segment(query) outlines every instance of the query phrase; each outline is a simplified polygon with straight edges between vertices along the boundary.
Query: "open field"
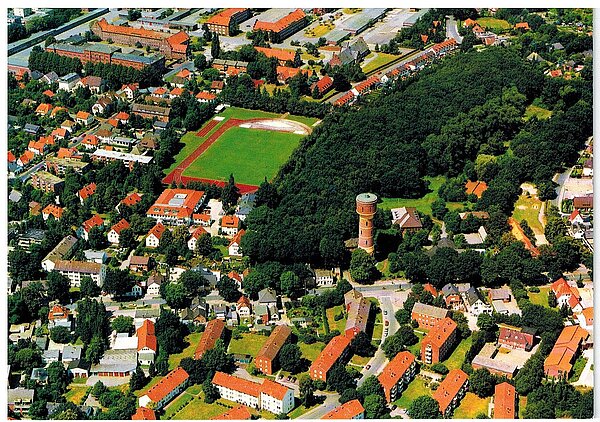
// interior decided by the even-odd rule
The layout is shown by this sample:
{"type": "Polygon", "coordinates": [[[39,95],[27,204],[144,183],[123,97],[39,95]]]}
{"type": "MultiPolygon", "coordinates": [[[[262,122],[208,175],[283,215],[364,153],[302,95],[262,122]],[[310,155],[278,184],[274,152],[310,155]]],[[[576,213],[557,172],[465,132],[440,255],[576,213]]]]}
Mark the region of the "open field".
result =
{"type": "Polygon", "coordinates": [[[305,36],[309,38],[318,38],[323,36],[329,32],[335,27],[333,23],[327,22],[324,23],[319,25],[312,29],[310,29],[305,31],[305,36]]]}
{"type": "Polygon", "coordinates": [[[571,376],[570,376],[568,381],[570,382],[574,382],[578,381],[580,377],[583,370],[584,369],[588,359],[582,356],[579,356],[576,360],[573,366],[573,370],[571,376]]]}
{"type": "Polygon", "coordinates": [[[303,136],[292,133],[269,131],[237,127],[231,127],[225,132],[202,154],[187,168],[183,172],[184,176],[196,177],[208,179],[226,181],[230,174],[234,174],[236,182],[245,184],[260,185],[265,179],[272,179],[280,168],[286,161],[297,146],[303,136]]]}
{"type": "Polygon", "coordinates": [[[546,109],[538,106],[532,105],[530,105],[526,108],[524,117],[525,121],[529,120],[533,117],[537,117],[539,121],[540,120],[543,120],[548,118],[552,116],[552,111],[546,109]]]}
{"type": "Polygon", "coordinates": [[[185,134],[179,141],[184,144],[183,148],[180,150],[174,158],[174,163],[164,172],[167,174],[174,170],[178,165],[198,147],[206,140],[206,137],[200,137],[196,136],[197,131],[193,131],[185,134]]]}
{"type": "Polygon", "coordinates": [[[449,370],[456,369],[460,369],[464,361],[465,355],[471,345],[472,341],[472,336],[462,340],[455,349],[449,358],[442,362],[449,370]]]}
{"type": "Polygon", "coordinates": [[[259,110],[246,109],[237,107],[230,107],[226,108],[217,115],[226,118],[234,118],[242,120],[246,120],[256,118],[277,118],[281,116],[275,113],[267,112],[259,110]]]}
{"type": "Polygon", "coordinates": [[[320,119],[316,118],[303,116],[289,115],[285,117],[285,119],[295,121],[306,125],[311,127],[320,119]]]}
{"type": "Polygon", "coordinates": [[[182,352],[178,354],[173,354],[169,356],[169,369],[175,369],[179,364],[182,359],[189,357],[193,357],[196,348],[200,340],[202,333],[193,333],[189,335],[184,339],[190,344],[182,352]]]}
{"type": "Polygon", "coordinates": [[[299,342],[298,345],[302,353],[302,356],[312,362],[316,359],[322,350],[326,345],[322,342],[316,342],[312,344],[308,344],[299,342]]]}
{"type": "Polygon", "coordinates": [[[77,405],[81,404],[81,401],[89,387],[87,385],[75,384],[76,385],[71,385],[65,395],[66,400],[71,402],[77,405]]]}
{"type": "Polygon", "coordinates": [[[512,217],[520,223],[524,218],[535,234],[543,234],[544,230],[538,219],[539,212],[542,205],[542,202],[535,196],[528,196],[522,193],[519,197],[515,205],[512,217]]]}
{"type": "Polygon", "coordinates": [[[468,392],[462,400],[459,406],[455,411],[453,417],[455,419],[475,419],[477,415],[482,414],[488,415],[488,408],[491,398],[480,398],[476,395],[474,393],[468,392]]]}
{"type": "Polygon", "coordinates": [[[491,17],[484,17],[482,18],[478,18],[477,21],[481,26],[489,30],[497,29],[501,30],[510,29],[512,26],[508,21],[491,17]]]}
{"type": "MultiPolygon", "coordinates": [[[[389,209],[401,207],[415,207],[420,212],[431,215],[431,205],[438,197],[438,190],[445,181],[445,176],[438,176],[436,177],[426,177],[424,178],[430,182],[429,188],[430,192],[425,195],[421,198],[382,198],[382,203],[378,206],[384,209],[389,209]]],[[[447,202],[446,207],[450,210],[460,209],[464,207],[463,203],[447,202]]]]}
{"type": "Polygon", "coordinates": [[[268,337],[263,335],[251,333],[242,333],[242,339],[236,339],[232,338],[229,345],[228,353],[233,354],[248,354],[256,358],[256,356],[266,341],[267,341],[268,337]]]}
{"type": "Polygon", "coordinates": [[[406,390],[402,392],[402,394],[400,398],[393,402],[396,405],[401,408],[408,408],[411,403],[415,400],[422,395],[427,395],[431,396],[432,392],[429,388],[425,386],[425,382],[423,378],[419,378],[417,377],[409,384],[406,390]]]}
{"type": "Polygon", "coordinates": [[[341,312],[343,312],[344,307],[343,305],[339,305],[329,309],[328,308],[326,312],[330,330],[338,329],[340,333],[344,332],[346,323],[346,319],[345,315],[341,320],[336,321],[334,317],[341,312]]]}
{"type": "Polygon", "coordinates": [[[368,61],[374,54],[378,56],[371,60],[363,67],[363,72],[366,74],[397,59],[399,56],[394,55],[385,53],[377,52],[372,52],[363,60],[368,61]]]}
{"type": "Polygon", "coordinates": [[[551,288],[547,286],[545,287],[539,287],[540,291],[539,293],[528,292],[529,299],[532,304],[540,305],[545,307],[549,307],[548,302],[548,296],[550,289],[551,288]]]}

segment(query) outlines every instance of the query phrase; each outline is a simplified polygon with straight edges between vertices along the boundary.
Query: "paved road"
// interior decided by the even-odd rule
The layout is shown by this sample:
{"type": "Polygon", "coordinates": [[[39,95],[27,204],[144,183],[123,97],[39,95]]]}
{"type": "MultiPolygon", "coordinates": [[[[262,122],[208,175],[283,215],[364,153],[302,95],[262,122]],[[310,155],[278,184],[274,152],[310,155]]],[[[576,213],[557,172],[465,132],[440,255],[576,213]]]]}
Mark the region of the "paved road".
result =
{"type": "Polygon", "coordinates": [[[587,358],[588,360],[577,382],[573,383],[573,385],[578,386],[585,386],[594,387],[594,373],[591,367],[594,362],[594,356],[593,349],[589,349],[583,352],[583,356],[587,358]]]}
{"type": "Polygon", "coordinates": [[[459,35],[456,19],[455,21],[453,17],[449,17],[446,22],[446,34],[447,38],[454,38],[457,42],[459,44],[463,43],[462,42],[463,37],[459,35]]]}
{"type": "Polygon", "coordinates": [[[314,409],[307,412],[299,417],[298,419],[319,419],[332,410],[340,405],[339,400],[339,394],[335,393],[329,393],[317,391],[314,395],[325,395],[326,397],[325,402],[314,409]]]}
{"type": "Polygon", "coordinates": [[[561,203],[565,193],[565,184],[569,179],[570,175],[574,168],[568,168],[565,172],[558,174],[554,175],[553,181],[558,184],[557,191],[557,198],[552,200],[552,204],[560,209],[560,203],[561,203]]]}
{"type": "MultiPolygon", "coordinates": [[[[389,296],[379,297],[384,324],[384,328],[381,341],[382,343],[387,337],[396,333],[400,326],[395,317],[395,310],[391,299],[389,296]],[[388,326],[385,325],[386,321],[388,322],[388,326]],[[388,331],[386,335],[386,327],[388,331]]],[[[361,372],[363,376],[358,381],[358,386],[360,386],[368,376],[379,374],[384,368],[387,361],[385,354],[381,348],[378,348],[373,358],[369,362],[367,366],[371,365],[367,371],[366,366],[361,372]]]]}

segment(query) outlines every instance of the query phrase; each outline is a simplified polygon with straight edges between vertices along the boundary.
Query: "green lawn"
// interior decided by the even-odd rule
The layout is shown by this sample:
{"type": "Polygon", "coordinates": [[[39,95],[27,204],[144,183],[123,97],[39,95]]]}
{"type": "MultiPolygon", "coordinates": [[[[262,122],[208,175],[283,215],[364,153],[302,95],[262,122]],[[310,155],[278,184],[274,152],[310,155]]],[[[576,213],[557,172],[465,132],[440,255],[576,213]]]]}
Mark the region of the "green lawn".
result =
{"type": "Polygon", "coordinates": [[[540,120],[548,119],[552,115],[552,111],[546,109],[538,106],[532,105],[530,105],[526,108],[524,118],[526,121],[530,119],[535,116],[536,117],[540,120]]]}
{"type": "Polygon", "coordinates": [[[319,404],[314,405],[314,406],[307,408],[303,405],[301,405],[292,410],[288,415],[290,420],[291,419],[295,419],[307,412],[321,405],[319,404]]]}
{"type": "Polygon", "coordinates": [[[229,345],[228,354],[248,354],[256,358],[256,356],[266,341],[267,341],[268,337],[263,335],[251,333],[243,333],[241,339],[236,339],[232,338],[229,345]]]}
{"type": "Polygon", "coordinates": [[[289,115],[285,118],[288,120],[296,121],[297,122],[302,123],[310,127],[316,123],[319,119],[310,117],[291,115],[289,115]]]}
{"type": "Polygon", "coordinates": [[[321,24],[312,29],[309,29],[305,31],[305,36],[308,38],[318,38],[323,36],[332,30],[335,26],[334,24],[327,22],[328,23],[321,24]]]}
{"type": "Polygon", "coordinates": [[[375,324],[373,328],[373,333],[372,338],[373,340],[377,340],[379,343],[382,337],[383,328],[383,324],[375,324]]]}
{"type": "Polygon", "coordinates": [[[259,185],[265,178],[272,179],[280,168],[287,160],[304,136],[291,133],[252,129],[237,127],[233,127],[228,130],[209,148],[184,171],[184,175],[219,180],[227,180],[230,174],[234,174],[236,182],[247,184],[259,185]]]}
{"type": "Polygon", "coordinates": [[[432,392],[429,388],[425,386],[425,381],[421,378],[416,377],[409,385],[407,389],[403,391],[401,397],[394,402],[394,404],[401,408],[408,408],[411,403],[419,397],[423,395],[427,395],[432,396],[432,392]]]}
{"type": "Polygon", "coordinates": [[[183,147],[174,158],[174,162],[165,172],[165,174],[169,174],[172,171],[188,156],[199,146],[206,140],[206,137],[198,137],[195,135],[198,131],[193,131],[185,134],[179,141],[185,145],[183,147]]]}
{"type": "Polygon", "coordinates": [[[343,333],[345,330],[346,321],[347,319],[345,315],[342,319],[336,321],[334,317],[338,314],[343,311],[345,305],[339,305],[328,309],[326,311],[328,321],[330,330],[338,329],[340,333],[343,333]]]}
{"type": "Polygon", "coordinates": [[[169,356],[169,369],[175,369],[183,358],[193,357],[196,348],[200,340],[202,333],[193,333],[189,335],[184,339],[190,344],[181,353],[177,354],[173,354],[169,356]]]}
{"type": "Polygon", "coordinates": [[[390,63],[397,59],[400,56],[385,53],[377,52],[371,52],[365,59],[365,61],[369,60],[374,54],[378,55],[374,59],[370,60],[362,69],[365,74],[366,74],[380,67],[390,63]]]}
{"type": "Polygon", "coordinates": [[[544,287],[539,287],[540,291],[539,293],[528,292],[529,299],[532,304],[540,305],[549,308],[548,301],[548,294],[550,290],[550,286],[546,286],[544,287]]]}
{"type": "Polygon", "coordinates": [[[311,362],[314,362],[321,352],[326,345],[322,342],[316,342],[312,344],[308,344],[299,342],[298,345],[302,353],[302,356],[307,359],[311,362]]]}
{"type": "Polygon", "coordinates": [[[518,411],[518,417],[519,419],[523,419],[523,413],[526,407],[527,403],[527,396],[519,396],[518,411]]]}
{"type": "Polygon", "coordinates": [[[354,354],[350,361],[352,364],[357,365],[361,367],[363,367],[367,365],[371,358],[372,357],[362,357],[354,354]]]}
{"type": "Polygon", "coordinates": [[[586,358],[582,356],[579,356],[576,360],[573,366],[572,374],[569,378],[568,382],[577,382],[587,362],[586,358]]]}
{"type": "Polygon", "coordinates": [[[481,26],[487,29],[498,29],[502,30],[506,29],[510,29],[512,26],[508,21],[500,19],[489,17],[484,17],[482,18],[478,18],[477,21],[481,26]]]}
{"type": "MultiPolygon", "coordinates": [[[[438,197],[437,193],[442,184],[446,181],[444,176],[437,176],[435,177],[426,177],[424,178],[430,182],[429,188],[430,192],[425,195],[421,198],[412,199],[402,198],[382,198],[382,203],[378,205],[381,208],[387,210],[394,208],[405,207],[415,207],[420,212],[431,215],[431,205],[438,197]]],[[[446,207],[451,210],[459,209],[465,206],[461,203],[447,202],[446,207]]]]}
{"type": "Polygon", "coordinates": [[[542,203],[538,198],[533,196],[527,197],[527,194],[521,194],[515,204],[512,216],[519,224],[523,219],[527,221],[528,225],[531,227],[535,234],[543,234],[544,230],[538,219],[539,212],[542,205],[542,203]]]}
{"type": "Polygon", "coordinates": [[[482,413],[486,415],[488,414],[488,408],[491,398],[480,398],[476,395],[474,393],[468,392],[462,400],[458,408],[454,412],[453,419],[474,419],[478,414],[482,413]]]}
{"type": "Polygon", "coordinates": [[[75,384],[70,386],[69,390],[65,394],[66,400],[71,402],[77,405],[81,405],[81,401],[89,387],[84,384],[84,385],[79,384],[75,384]]]}
{"type": "Polygon", "coordinates": [[[238,119],[245,120],[256,118],[279,118],[281,115],[274,113],[257,110],[246,109],[237,107],[228,107],[217,115],[226,118],[234,118],[238,119]]]}
{"type": "Polygon", "coordinates": [[[420,353],[421,347],[421,341],[425,335],[419,332],[415,331],[415,335],[417,336],[419,340],[418,341],[415,345],[408,347],[408,350],[415,355],[417,354],[415,353],[420,353]]]}
{"type": "Polygon", "coordinates": [[[465,355],[471,345],[472,341],[472,336],[462,340],[459,344],[455,349],[452,354],[449,358],[442,362],[449,370],[456,369],[460,369],[464,361],[465,355]]]}

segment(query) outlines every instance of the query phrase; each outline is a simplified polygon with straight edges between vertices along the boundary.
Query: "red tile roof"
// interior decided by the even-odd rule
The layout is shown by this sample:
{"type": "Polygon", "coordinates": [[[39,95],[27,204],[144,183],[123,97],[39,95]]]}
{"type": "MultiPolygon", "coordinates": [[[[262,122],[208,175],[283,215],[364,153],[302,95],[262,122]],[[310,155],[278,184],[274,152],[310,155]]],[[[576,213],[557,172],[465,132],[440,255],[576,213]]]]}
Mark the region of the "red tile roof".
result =
{"type": "Polygon", "coordinates": [[[495,386],[494,404],[494,419],[515,419],[515,414],[516,392],[515,387],[506,382],[504,382],[495,386]]]}
{"type": "Polygon", "coordinates": [[[177,52],[185,52],[187,49],[187,43],[189,42],[190,38],[186,32],[181,31],[167,38],[167,41],[173,50],[177,52]]]}
{"type": "Polygon", "coordinates": [[[215,386],[220,386],[252,396],[257,398],[260,397],[261,389],[261,384],[237,377],[218,371],[213,377],[212,382],[215,386]]]}
{"type": "Polygon", "coordinates": [[[321,419],[346,419],[344,420],[352,419],[364,412],[364,408],[358,399],[354,399],[343,404],[337,407],[324,415],[321,419]]]}
{"type": "Polygon", "coordinates": [[[95,193],[97,185],[93,182],[89,184],[88,184],[78,191],[79,192],[79,196],[84,200],[91,196],[95,193]]]}
{"type": "Polygon", "coordinates": [[[185,68],[181,70],[176,74],[177,77],[184,78],[188,78],[191,76],[191,72],[186,68],[185,68]]]}
{"type": "Polygon", "coordinates": [[[57,218],[57,220],[61,218],[64,211],[64,209],[58,206],[53,204],[49,204],[49,205],[45,207],[42,213],[46,215],[53,215],[56,220],[57,218]]]}
{"type": "Polygon", "coordinates": [[[48,320],[51,321],[59,320],[68,319],[70,313],[69,309],[63,306],[59,305],[54,305],[48,314],[48,320]]]}
{"type": "Polygon", "coordinates": [[[206,351],[211,350],[215,345],[218,339],[220,339],[223,333],[225,326],[225,321],[218,319],[213,319],[207,323],[205,331],[203,333],[201,338],[195,351],[194,358],[196,359],[200,359],[206,351]]]}
{"type": "Polygon", "coordinates": [[[35,112],[37,115],[38,113],[41,114],[45,115],[47,114],[51,111],[53,107],[51,104],[43,103],[41,104],[39,104],[35,112]]]}
{"type": "Polygon", "coordinates": [[[141,197],[137,192],[133,192],[125,197],[124,199],[120,201],[120,203],[126,206],[130,207],[135,205],[141,201],[141,197]]]}
{"type": "Polygon", "coordinates": [[[283,66],[277,66],[276,69],[277,76],[279,80],[287,81],[288,79],[292,78],[298,74],[301,73],[307,74],[309,77],[312,72],[308,69],[303,69],[291,67],[283,66]]]}
{"type": "Polygon", "coordinates": [[[280,61],[284,62],[290,60],[288,61],[293,61],[295,57],[295,52],[275,48],[255,47],[258,52],[265,54],[267,58],[275,57],[280,61]]]}
{"type": "Polygon", "coordinates": [[[474,194],[477,198],[481,198],[482,194],[486,189],[487,191],[487,186],[486,182],[482,181],[472,181],[468,180],[465,186],[467,195],[474,194]]]}
{"type": "Polygon", "coordinates": [[[67,130],[63,128],[57,128],[53,130],[51,134],[53,136],[62,137],[62,138],[66,137],[67,133],[67,130]]]}
{"type": "Polygon", "coordinates": [[[213,417],[212,420],[246,420],[251,419],[252,415],[247,407],[243,405],[240,405],[218,416],[213,417]]]}
{"type": "Polygon", "coordinates": [[[296,9],[296,10],[285,16],[275,22],[268,22],[257,20],[254,25],[253,30],[261,30],[268,31],[279,32],[286,28],[292,24],[300,20],[305,18],[305,13],[300,9],[296,9]]]}
{"type": "Polygon", "coordinates": [[[166,228],[165,227],[162,223],[158,223],[149,231],[148,235],[153,234],[159,241],[166,228]]]}
{"type": "Polygon", "coordinates": [[[140,350],[146,347],[156,352],[157,350],[157,339],[155,335],[155,328],[154,324],[150,319],[145,319],[141,327],[137,329],[138,345],[137,350],[140,350]]]}
{"type": "Polygon", "coordinates": [[[563,329],[552,350],[544,362],[544,371],[552,376],[556,376],[560,374],[569,374],[572,368],[572,361],[582,342],[589,337],[589,333],[578,325],[576,326],[568,326],[563,329]]]}
{"type": "Polygon", "coordinates": [[[126,229],[130,228],[130,224],[124,219],[121,219],[120,221],[115,224],[111,227],[111,232],[113,229],[116,233],[120,235],[121,232],[126,229]]]}
{"type": "Polygon", "coordinates": [[[429,331],[422,341],[423,344],[428,343],[440,348],[446,343],[452,334],[457,328],[457,325],[451,318],[447,317],[437,322],[435,326],[429,331]]]}
{"type": "Polygon", "coordinates": [[[229,245],[230,246],[235,243],[236,244],[240,245],[241,241],[241,239],[245,234],[245,230],[241,229],[243,230],[238,231],[238,232],[232,239],[229,245]]]}
{"type": "Polygon", "coordinates": [[[321,93],[322,93],[329,89],[333,84],[333,79],[327,75],[326,75],[318,81],[314,83],[312,88],[313,90],[315,86],[319,91],[321,93]]]}
{"type": "Polygon", "coordinates": [[[127,113],[123,111],[120,112],[116,114],[115,119],[122,120],[128,120],[130,117],[131,116],[127,113]]]}
{"type": "Polygon", "coordinates": [[[206,23],[215,25],[224,26],[229,26],[231,17],[237,13],[241,12],[245,12],[248,8],[229,8],[209,18],[206,23]]]}
{"type": "Polygon", "coordinates": [[[19,159],[23,164],[24,165],[28,164],[35,156],[35,155],[33,152],[29,151],[25,151],[19,158],[19,159]]]}
{"type": "Polygon", "coordinates": [[[403,351],[399,353],[391,360],[378,377],[380,383],[384,389],[388,391],[392,389],[404,375],[406,372],[415,361],[415,356],[411,353],[407,351],[403,351]]]}
{"type": "Polygon", "coordinates": [[[197,227],[192,234],[192,238],[197,239],[201,236],[208,233],[206,229],[202,227],[197,227]]]}
{"type": "Polygon", "coordinates": [[[164,37],[161,33],[143,28],[136,28],[123,26],[113,25],[108,23],[105,18],[103,18],[97,22],[102,31],[115,34],[119,34],[129,36],[134,36],[140,38],[163,39],[164,37]]]}
{"type": "Polygon", "coordinates": [[[102,219],[98,214],[94,214],[91,218],[85,221],[82,225],[85,231],[89,233],[90,230],[94,227],[103,225],[104,221],[102,219]]]}
{"type": "Polygon", "coordinates": [[[197,99],[202,100],[212,101],[216,99],[217,97],[216,95],[207,91],[200,91],[196,96],[197,99]]]}
{"type": "Polygon", "coordinates": [[[318,375],[321,370],[325,375],[331,368],[350,344],[350,338],[343,335],[338,335],[330,340],[330,341],[312,364],[309,370],[310,375],[313,376],[315,370],[318,375]]]}
{"type": "MultiPolygon", "coordinates": [[[[269,337],[260,350],[256,356],[255,360],[265,359],[270,361],[274,361],[278,354],[280,350],[290,336],[292,332],[290,328],[286,325],[277,325],[271,333],[269,337]]],[[[244,297],[248,306],[249,304],[248,299],[244,297]]]]}
{"type": "Polygon", "coordinates": [[[164,216],[175,216],[178,218],[189,218],[193,213],[196,206],[202,199],[204,195],[204,191],[198,191],[187,189],[165,189],[163,192],[147,212],[148,215],[161,217],[164,216]],[[182,200],[175,203],[171,202],[177,197],[182,200]]]}
{"type": "Polygon", "coordinates": [[[86,144],[94,146],[97,146],[99,142],[97,137],[95,135],[87,134],[86,134],[82,141],[82,144],[86,144]]]}
{"type": "Polygon", "coordinates": [[[239,218],[236,216],[230,215],[226,215],[222,217],[221,223],[221,227],[232,228],[237,228],[239,225],[239,218]]]}
{"type": "Polygon", "coordinates": [[[64,158],[71,158],[78,154],[78,152],[76,148],[63,148],[61,147],[57,153],[57,158],[61,159],[64,158]]]}
{"type": "Polygon", "coordinates": [[[49,90],[45,90],[42,94],[48,96],[50,98],[51,98],[55,95],[54,92],[48,89],[49,90]]]}
{"type": "Polygon", "coordinates": [[[155,420],[157,419],[154,410],[143,407],[139,407],[134,415],[132,415],[132,420],[155,420]]]}
{"type": "Polygon", "coordinates": [[[520,22],[515,25],[515,28],[520,29],[529,30],[530,28],[528,24],[528,22],[520,22]]]}
{"type": "Polygon", "coordinates": [[[261,392],[278,400],[283,400],[285,396],[289,389],[283,385],[279,383],[272,381],[268,379],[264,379],[264,380],[261,386],[261,392]]]}
{"type": "Polygon", "coordinates": [[[79,119],[86,120],[90,117],[90,113],[83,111],[79,111],[78,113],[77,111],[76,118],[79,119]]]}
{"type": "Polygon", "coordinates": [[[433,398],[438,402],[440,411],[444,413],[454,398],[458,393],[468,379],[468,375],[460,369],[454,369],[449,372],[444,380],[440,384],[437,389],[433,394],[433,398]]]}
{"type": "Polygon", "coordinates": [[[154,403],[158,403],[172,391],[180,385],[188,380],[189,376],[187,372],[183,368],[179,367],[170,372],[157,383],[157,384],[150,388],[146,394],[154,403]]]}
{"type": "Polygon", "coordinates": [[[17,160],[13,152],[9,150],[8,153],[8,162],[11,163],[16,161],[17,160]]]}

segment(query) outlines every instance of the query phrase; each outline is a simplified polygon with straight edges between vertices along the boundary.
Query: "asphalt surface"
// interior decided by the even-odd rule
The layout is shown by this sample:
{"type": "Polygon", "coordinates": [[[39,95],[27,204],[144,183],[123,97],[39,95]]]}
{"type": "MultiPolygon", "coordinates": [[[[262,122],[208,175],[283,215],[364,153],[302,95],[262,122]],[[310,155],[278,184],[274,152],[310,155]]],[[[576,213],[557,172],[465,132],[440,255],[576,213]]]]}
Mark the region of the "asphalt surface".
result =
{"type": "Polygon", "coordinates": [[[446,22],[446,34],[447,38],[454,38],[457,42],[459,44],[463,43],[462,42],[463,37],[459,35],[456,19],[455,21],[453,17],[449,17],[446,22]]]}
{"type": "Polygon", "coordinates": [[[340,405],[339,400],[339,394],[335,393],[326,393],[318,391],[314,395],[325,395],[326,398],[324,403],[313,409],[305,413],[296,419],[320,419],[326,414],[332,410],[340,405]]]}

